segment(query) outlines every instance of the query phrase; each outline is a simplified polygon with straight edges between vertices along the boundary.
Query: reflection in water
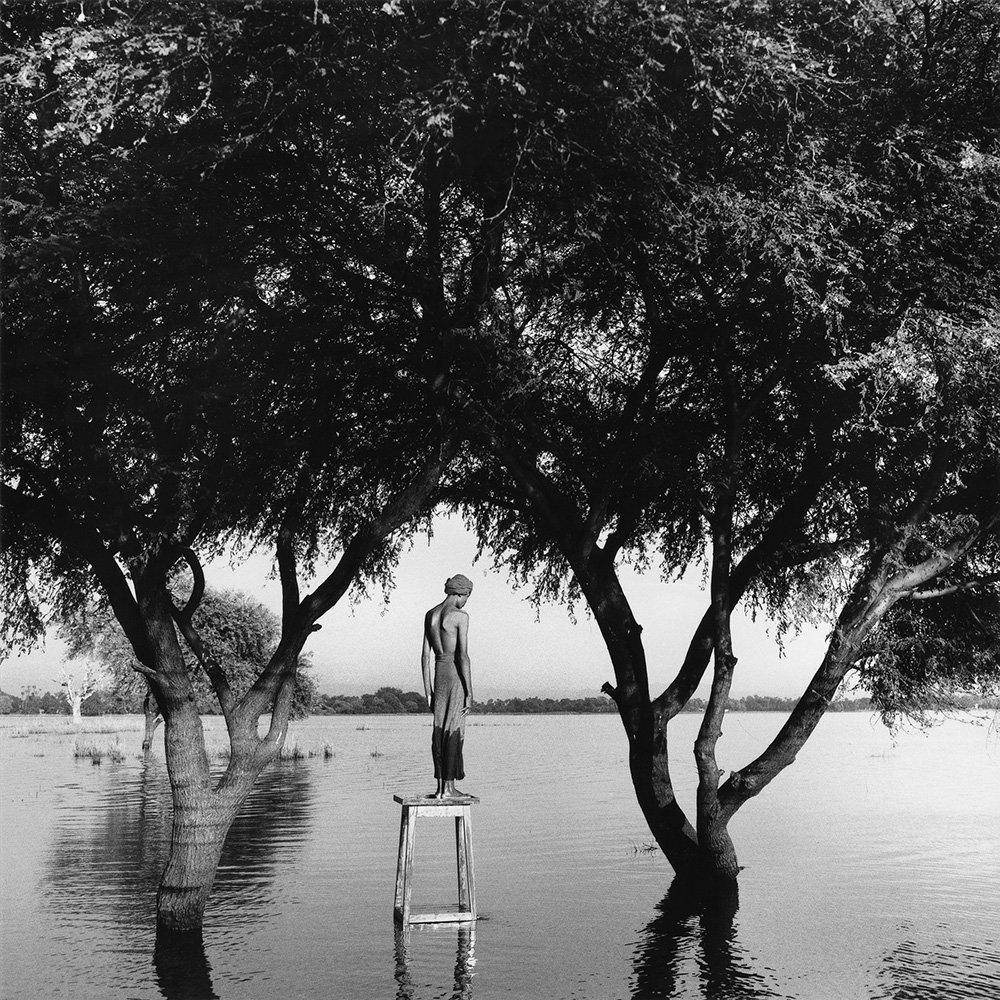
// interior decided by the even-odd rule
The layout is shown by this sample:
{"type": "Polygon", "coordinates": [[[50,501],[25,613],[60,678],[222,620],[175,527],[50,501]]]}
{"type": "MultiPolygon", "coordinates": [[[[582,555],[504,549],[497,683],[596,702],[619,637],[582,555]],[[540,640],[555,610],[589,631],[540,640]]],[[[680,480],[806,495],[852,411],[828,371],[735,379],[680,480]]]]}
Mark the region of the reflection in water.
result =
{"type": "Polygon", "coordinates": [[[165,1000],[218,1000],[218,996],[213,987],[211,972],[201,933],[180,934],[158,929],[153,958],[153,963],[156,973],[157,984],[165,1000]]]}
{"type": "MultiPolygon", "coordinates": [[[[131,985],[148,978],[150,951],[159,992],[167,999],[216,997],[201,935],[155,936],[155,901],[158,882],[167,858],[172,810],[170,787],[163,760],[147,756],[139,771],[124,772],[85,809],[66,809],[58,818],[53,846],[47,854],[41,880],[43,906],[67,935],[103,933],[128,960],[110,972],[108,985],[131,985]]],[[[264,772],[233,824],[226,841],[206,917],[206,929],[226,947],[241,946],[249,926],[271,917],[273,882],[278,866],[287,865],[310,834],[312,793],[309,767],[280,761],[264,772]]]]}
{"type": "Polygon", "coordinates": [[[985,938],[980,943],[972,944],[944,940],[930,945],[905,939],[884,960],[880,975],[882,987],[878,995],[898,1000],[922,1000],[926,997],[945,998],[975,998],[1000,997],[1000,940],[985,938]]]}
{"type": "Polygon", "coordinates": [[[735,918],[739,905],[737,886],[711,891],[696,891],[675,881],[656,909],[660,912],[646,927],[636,947],[633,960],[633,997],[637,1000],[688,995],[694,974],[699,978],[700,995],[709,1000],[768,997],[775,996],[761,975],[749,969],[750,962],[737,940],[735,918]]]}
{"type": "MultiPolygon", "coordinates": [[[[475,922],[457,924],[457,950],[453,976],[453,989],[450,1000],[470,1000],[473,994],[472,990],[475,964],[475,922]]],[[[411,937],[413,933],[413,926],[395,923],[395,976],[398,986],[396,996],[397,1000],[415,1000],[417,993],[411,966],[411,937]]],[[[416,933],[442,933],[442,928],[423,929],[416,933]]]]}
{"type": "MultiPolygon", "coordinates": [[[[666,890],[663,861],[623,847],[648,835],[630,785],[619,780],[627,762],[618,720],[610,716],[494,717],[477,730],[475,782],[490,793],[477,808],[477,874],[493,920],[476,924],[475,1000],[526,997],[572,1000],[672,995],[673,1000],[696,1000],[706,994],[904,1000],[918,995],[975,1000],[1000,995],[996,923],[1000,862],[1000,747],[984,747],[982,730],[954,720],[926,733],[900,734],[898,746],[861,714],[836,713],[817,730],[812,760],[788,780],[793,784],[742,821],[740,854],[755,863],[742,874],[738,912],[675,906],[676,892],[654,909],[666,890]]],[[[186,958],[196,976],[184,983],[167,947],[153,960],[155,892],[169,835],[170,795],[159,750],[142,776],[136,757],[98,767],[72,758],[74,733],[32,735],[37,720],[0,718],[0,1000],[59,997],[153,1000],[201,989],[229,1000],[262,997],[343,997],[370,1000],[413,994],[415,1000],[440,1000],[468,988],[471,965],[456,960],[457,928],[414,928],[401,983],[394,979],[390,918],[400,817],[392,791],[424,787],[427,716],[366,717],[328,716],[303,720],[294,736],[302,746],[335,746],[331,759],[284,763],[261,777],[261,794],[234,829],[207,913],[204,954],[186,958]]],[[[782,722],[767,713],[746,713],[727,732],[732,757],[751,759],[782,722]]],[[[454,884],[454,852],[448,837],[421,847],[420,881],[427,895],[454,884]]],[[[227,742],[223,719],[205,719],[211,754],[227,742]]],[[[694,742],[698,719],[679,715],[680,736],[694,742]]]]}

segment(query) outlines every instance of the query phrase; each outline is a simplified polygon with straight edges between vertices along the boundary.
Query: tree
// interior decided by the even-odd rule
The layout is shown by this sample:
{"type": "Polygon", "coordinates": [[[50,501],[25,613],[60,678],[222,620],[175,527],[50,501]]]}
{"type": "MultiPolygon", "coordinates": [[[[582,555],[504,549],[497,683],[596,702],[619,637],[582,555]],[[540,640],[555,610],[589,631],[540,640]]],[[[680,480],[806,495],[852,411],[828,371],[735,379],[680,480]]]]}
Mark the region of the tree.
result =
{"type": "Polygon", "coordinates": [[[159,926],[170,931],[199,928],[226,831],[257,775],[280,751],[290,715],[300,654],[320,619],[353,585],[388,581],[399,543],[430,507],[463,435],[445,381],[457,332],[473,324],[496,284],[493,226],[460,198],[446,221],[423,189],[438,184],[445,124],[428,120],[424,96],[465,51],[444,46],[450,27],[425,14],[430,33],[417,39],[389,13],[352,4],[334,26],[298,5],[251,3],[241,7],[132,4],[73,10],[28,2],[10,13],[7,34],[4,170],[12,203],[6,308],[11,319],[3,371],[4,640],[8,648],[31,646],[48,616],[71,620],[99,593],[107,601],[164,716],[166,754],[174,805],[171,850],[156,903],[159,926]],[[274,545],[283,597],[279,643],[247,691],[239,695],[193,619],[206,593],[200,556],[237,543],[274,545]],[[233,754],[221,780],[210,776],[194,688],[182,641],[199,661],[226,719],[233,754]],[[337,552],[334,568],[304,597],[298,578],[337,552]],[[191,592],[180,606],[168,586],[178,563],[191,571],[191,592]],[[272,715],[266,736],[256,735],[259,717],[272,715]]]}
{"type": "MultiPolygon", "coordinates": [[[[280,620],[270,609],[237,591],[207,589],[193,617],[193,624],[207,646],[215,651],[230,687],[237,697],[243,696],[264,667],[279,642],[280,620]]],[[[117,711],[137,711],[141,705],[147,719],[142,749],[149,751],[155,729],[161,720],[155,698],[135,664],[135,654],[106,603],[99,601],[74,620],[60,628],[60,637],[67,641],[70,656],[92,655],[111,679],[112,694],[117,711]]],[[[191,650],[184,650],[184,656],[199,713],[221,713],[217,696],[191,650]]],[[[308,674],[309,653],[300,657],[293,695],[292,718],[307,715],[316,684],[308,674]]],[[[179,575],[170,587],[173,600],[181,604],[184,593],[190,591],[190,582],[179,575]]]]}
{"type": "Polygon", "coordinates": [[[71,672],[62,666],[60,685],[63,694],[70,708],[74,724],[82,723],[82,703],[99,689],[99,672],[91,662],[85,662],[82,672],[78,670],[71,672]]]}
{"type": "Polygon", "coordinates": [[[518,79],[530,95],[557,80],[561,111],[545,123],[546,144],[532,148],[535,172],[520,178],[516,196],[545,218],[550,240],[523,274],[509,324],[496,323],[494,363],[455,374],[457,388],[477,411],[480,464],[451,495],[514,576],[535,581],[538,597],[584,598],[602,630],[617,680],[605,687],[622,714],[637,799],[662,850],[678,872],[733,881],[739,868],[727,825],[733,814],[790,763],[819,720],[848,670],[859,670],[884,712],[917,708],[952,691],[997,683],[996,601],[998,459],[996,441],[998,275],[995,248],[1000,212],[995,131],[997,63],[990,3],[935,6],[919,21],[911,9],[871,5],[845,18],[838,7],[694,4],[680,12],[602,8],[587,15],[601,48],[524,53],[518,79]],[[728,619],[741,600],[769,610],[785,625],[833,612],[831,648],[784,727],[757,759],[722,782],[716,754],[736,662],[728,619]],[[673,681],[654,698],[640,631],[616,573],[623,558],[673,574],[702,558],[711,566],[710,602],[673,681]],[[711,665],[713,684],[694,750],[700,779],[694,826],[675,800],[666,732],[711,665]]]}

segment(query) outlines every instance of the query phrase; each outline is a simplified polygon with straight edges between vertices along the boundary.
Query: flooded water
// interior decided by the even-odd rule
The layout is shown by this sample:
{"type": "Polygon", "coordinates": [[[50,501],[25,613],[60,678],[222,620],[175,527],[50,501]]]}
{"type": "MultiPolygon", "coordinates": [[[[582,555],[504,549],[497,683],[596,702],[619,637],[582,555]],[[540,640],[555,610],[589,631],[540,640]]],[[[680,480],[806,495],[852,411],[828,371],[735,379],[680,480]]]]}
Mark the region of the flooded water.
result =
{"type": "MultiPolygon", "coordinates": [[[[0,884],[0,992],[3,998],[345,997],[350,998],[583,998],[706,997],[879,998],[1000,996],[1000,746],[995,725],[949,720],[925,735],[908,731],[895,741],[866,715],[828,716],[793,767],[738,815],[732,826],[743,871],[738,897],[701,912],[670,891],[670,867],[653,851],[627,777],[625,738],[614,716],[474,717],[467,731],[465,787],[483,798],[473,814],[479,921],[473,930],[449,926],[394,930],[392,908],[399,817],[392,793],[430,790],[430,717],[317,717],[295,725],[290,739],[307,751],[330,743],[336,756],[281,762],[266,774],[230,834],[206,919],[203,946],[183,955],[155,950],[154,902],[169,831],[170,803],[160,740],[151,760],[140,759],[138,720],[127,733],[87,735],[83,741],[126,750],[124,761],[73,759],[75,732],[31,733],[39,719],[0,718],[0,795],[3,863],[0,884]]],[[[415,910],[455,906],[454,836],[450,824],[422,818],[417,828],[415,910]]],[[[728,770],[748,761],[780,726],[777,714],[739,714],[728,718],[719,763],[728,770]]],[[[698,718],[682,715],[671,730],[681,801],[693,804],[695,776],[688,760],[698,718]]],[[[205,723],[212,748],[225,743],[221,719],[205,723]]]]}

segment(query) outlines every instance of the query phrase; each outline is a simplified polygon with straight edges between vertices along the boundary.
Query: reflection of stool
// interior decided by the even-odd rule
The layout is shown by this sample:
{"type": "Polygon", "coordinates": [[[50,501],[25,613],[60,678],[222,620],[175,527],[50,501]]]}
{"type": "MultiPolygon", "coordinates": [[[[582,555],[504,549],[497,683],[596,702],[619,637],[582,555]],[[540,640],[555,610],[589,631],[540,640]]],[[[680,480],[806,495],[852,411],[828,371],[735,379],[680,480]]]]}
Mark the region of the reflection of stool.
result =
{"type": "Polygon", "coordinates": [[[427,797],[394,795],[394,800],[402,805],[394,907],[395,919],[404,923],[420,923],[472,921],[477,919],[471,828],[471,804],[480,802],[476,796],[464,795],[449,799],[436,799],[427,797]],[[421,816],[436,817],[455,817],[455,825],[459,898],[459,911],[453,912],[410,914],[416,819],[421,816]]]}

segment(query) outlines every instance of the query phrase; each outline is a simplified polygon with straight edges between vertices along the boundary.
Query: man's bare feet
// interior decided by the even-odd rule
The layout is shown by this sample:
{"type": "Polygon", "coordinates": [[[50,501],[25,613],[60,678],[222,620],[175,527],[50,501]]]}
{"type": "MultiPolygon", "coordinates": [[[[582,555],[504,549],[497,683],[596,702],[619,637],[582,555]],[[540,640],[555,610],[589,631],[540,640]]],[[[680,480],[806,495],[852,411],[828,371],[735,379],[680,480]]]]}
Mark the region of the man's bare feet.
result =
{"type": "Polygon", "coordinates": [[[444,798],[456,798],[465,796],[466,793],[456,788],[453,781],[451,782],[447,782],[445,786],[444,793],[441,797],[444,798]]]}

